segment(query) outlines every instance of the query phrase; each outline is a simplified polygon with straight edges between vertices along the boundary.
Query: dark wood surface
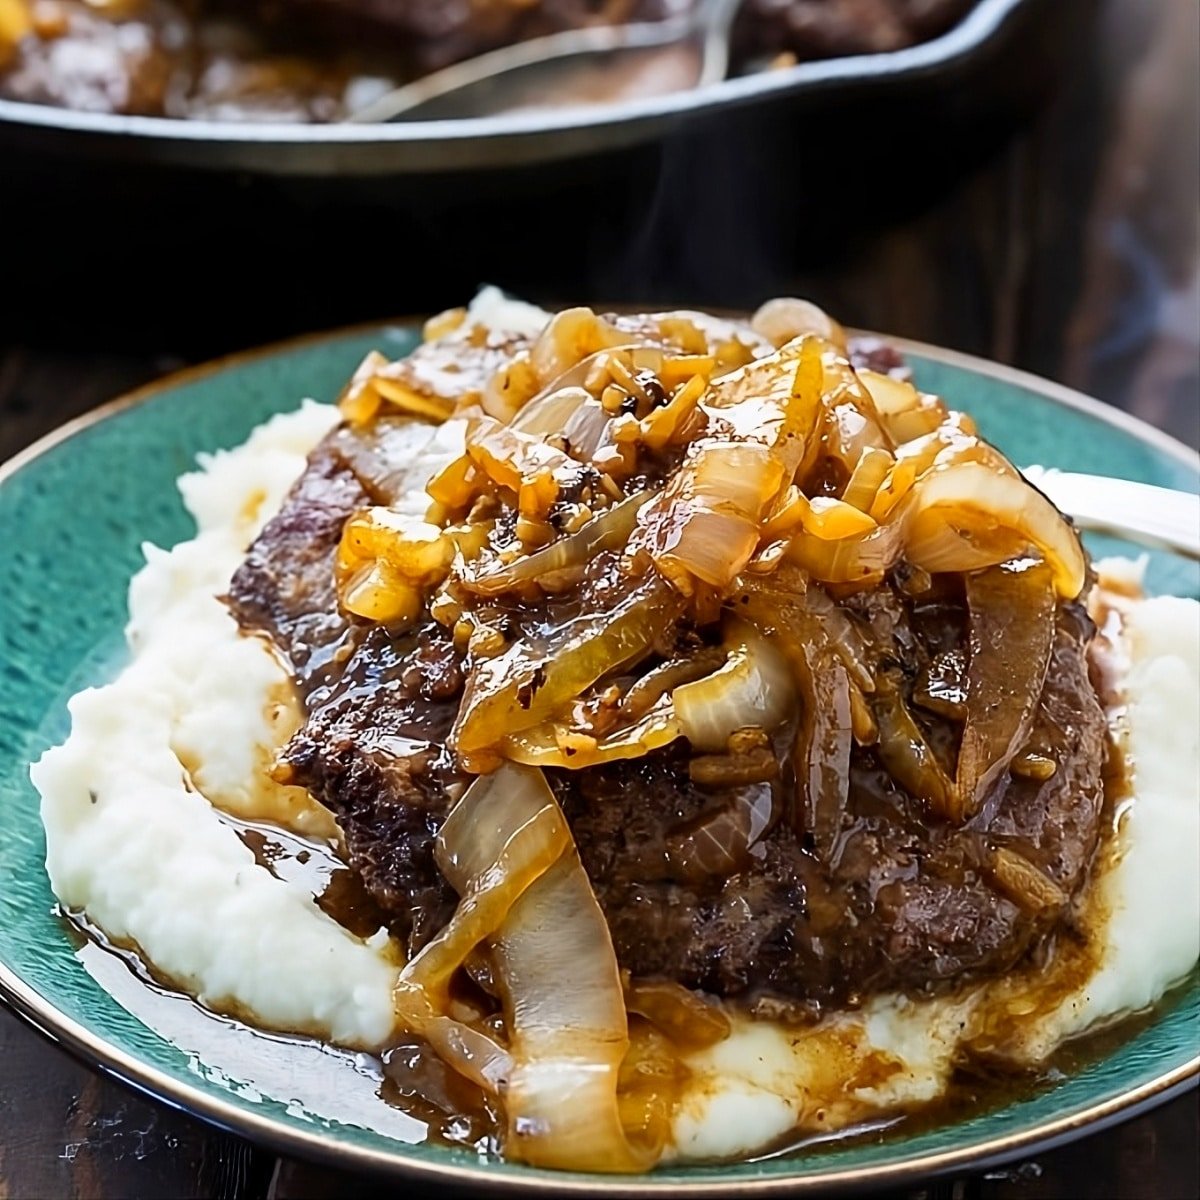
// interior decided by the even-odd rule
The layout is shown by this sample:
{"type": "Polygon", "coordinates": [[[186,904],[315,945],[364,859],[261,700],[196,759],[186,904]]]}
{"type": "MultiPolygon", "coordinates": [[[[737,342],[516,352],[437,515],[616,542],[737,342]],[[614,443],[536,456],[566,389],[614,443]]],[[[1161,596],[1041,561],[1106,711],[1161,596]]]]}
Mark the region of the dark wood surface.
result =
{"type": "MultiPolygon", "coordinates": [[[[1193,446],[1200,444],[1200,101],[1200,12],[1194,0],[1097,0],[1051,98],[1001,146],[913,205],[880,203],[881,217],[859,236],[789,267],[789,281],[852,322],[986,355],[1058,379],[1135,413],[1193,446]]],[[[215,1200],[394,1195],[399,1189],[285,1160],[153,1102],[77,1064],[0,1007],[0,1199],[210,1197],[215,1200]]],[[[905,1195],[933,1200],[1039,1200],[1043,1198],[1192,1197],[1200,1193],[1200,1122],[1194,1091],[1143,1117],[1003,1170],[930,1184],[905,1195]]],[[[195,357],[194,339],[155,332],[152,345],[125,338],[119,351],[104,352],[71,327],[32,331],[25,321],[19,345],[0,342],[0,459],[6,458],[59,423],[195,357]]],[[[249,340],[245,326],[226,327],[214,315],[204,344],[218,350],[238,350],[249,340]]],[[[685,278],[657,277],[652,291],[694,300],[685,278]]],[[[880,179],[881,193],[905,191],[906,179],[880,179]]],[[[20,286],[10,281],[8,300],[20,303],[20,286]]]]}

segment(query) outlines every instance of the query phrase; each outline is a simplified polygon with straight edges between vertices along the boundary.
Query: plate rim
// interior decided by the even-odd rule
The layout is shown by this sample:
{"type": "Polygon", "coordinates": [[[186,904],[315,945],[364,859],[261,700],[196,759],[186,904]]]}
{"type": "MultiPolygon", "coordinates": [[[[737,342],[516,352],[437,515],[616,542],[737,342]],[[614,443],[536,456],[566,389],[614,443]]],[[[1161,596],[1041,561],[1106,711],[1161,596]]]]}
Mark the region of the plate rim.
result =
{"type": "MultiPolygon", "coordinates": [[[[902,1149],[894,1161],[802,1176],[655,1182],[653,1177],[598,1177],[553,1173],[490,1176],[487,1164],[406,1158],[394,1151],[332,1140],[324,1133],[293,1128],[178,1081],[65,1014],[8,966],[0,961],[0,1000],[36,1031],[92,1069],[116,1079],[139,1092],[224,1130],[298,1157],[350,1169],[443,1185],[478,1187],[497,1195],[528,1191],[546,1195],[657,1197],[693,1195],[740,1197],[776,1196],[784,1193],[845,1191],[902,1185],[964,1169],[981,1170],[1100,1131],[1165,1102],[1200,1084],[1200,1053],[1135,1088],[1031,1128],[915,1158],[904,1158],[902,1149]]],[[[0,487],[33,461],[93,427],[178,388],[259,361],[377,331],[419,330],[422,317],[402,317],[370,321],[284,339],[172,372],[64,422],[0,465],[0,487]]],[[[899,349],[1033,392],[1051,403],[1086,414],[1200,472],[1200,453],[1142,420],[1066,386],[1010,366],[919,341],[855,330],[867,336],[880,336],[899,349]]]]}

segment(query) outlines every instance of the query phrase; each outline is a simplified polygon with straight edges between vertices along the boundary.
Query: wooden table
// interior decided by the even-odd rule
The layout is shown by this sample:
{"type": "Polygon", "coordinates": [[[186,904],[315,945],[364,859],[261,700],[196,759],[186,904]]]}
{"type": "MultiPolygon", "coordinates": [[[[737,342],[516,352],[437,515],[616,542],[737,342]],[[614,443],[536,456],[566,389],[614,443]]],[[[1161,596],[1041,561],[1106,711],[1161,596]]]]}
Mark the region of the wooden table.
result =
{"type": "MultiPolygon", "coordinates": [[[[1096,4],[1094,24],[1080,30],[1078,50],[1052,101],[983,165],[964,173],[930,203],[865,235],[820,265],[796,268],[794,285],[856,323],[972,351],[1058,379],[1127,409],[1195,446],[1200,442],[1200,228],[1197,181],[1200,114],[1196,94],[1200,17],[1195,0],[1111,0],[1096,4]]],[[[0,1200],[208,1197],[230,1200],[396,1194],[396,1187],[349,1179],[283,1159],[142,1097],[81,1067],[0,1008],[0,1200]]],[[[908,1196],[962,1200],[1031,1200],[1035,1198],[1190,1197],[1200,1193],[1199,1127],[1195,1092],[1133,1122],[1005,1170],[932,1184],[908,1196]]],[[[64,333],[0,347],[0,460],[66,419],[188,360],[168,339],[116,353],[72,349],[84,340],[64,333]]],[[[238,349],[245,336],[217,328],[218,349],[238,349]]]]}

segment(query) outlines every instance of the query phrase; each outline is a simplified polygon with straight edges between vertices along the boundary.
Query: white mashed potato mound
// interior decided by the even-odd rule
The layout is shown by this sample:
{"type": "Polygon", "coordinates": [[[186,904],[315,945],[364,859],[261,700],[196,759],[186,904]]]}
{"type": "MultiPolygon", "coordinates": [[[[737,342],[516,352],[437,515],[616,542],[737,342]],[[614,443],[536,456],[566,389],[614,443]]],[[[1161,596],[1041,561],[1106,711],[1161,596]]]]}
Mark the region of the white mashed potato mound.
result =
{"type": "MultiPolygon", "coordinates": [[[[47,833],[47,865],[55,892],[68,909],[83,912],[118,942],[134,945],[161,974],[213,1007],[253,1013],[265,1027],[308,1032],[348,1046],[380,1049],[394,1032],[391,996],[398,954],[382,932],[366,942],[351,935],[319,910],[302,887],[282,881],[263,868],[216,809],[314,834],[328,833],[328,816],[301,791],[271,784],[262,771],[301,719],[286,673],[262,641],[241,636],[219,599],[246,548],[303,468],[305,455],[336,420],[335,409],[312,404],[262,425],[241,448],[201,458],[201,470],[179,481],[199,534],[169,551],[146,546],[147,565],[131,582],[128,638],[134,659],[113,684],[81,693],[71,701],[72,735],[33,767],[47,833]]],[[[1200,942],[1200,880],[1194,864],[1200,821],[1200,604],[1170,598],[1131,603],[1124,617],[1124,651],[1129,660],[1121,733],[1133,771],[1133,796],[1122,808],[1108,871],[1097,881],[1103,952],[1088,979],[1056,994],[1054,1006],[1010,1028],[1005,1052],[1022,1063],[1038,1063],[1064,1040],[1118,1014],[1146,1007],[1193,967],[1200,942]],[[1166,910],[1186,917],[1163,922],[1166,910]]],[[[793,1132],[818,1134],[936,1098],[945,1089],[962,1046],[977,1037],[996,1006],[1027,984],[1018,978],[927,1001],[887,995],[803,1031],[764,1021],[738,1020],[730,1039],[687,1058],[692,1078],[676,1115],[674,1158],[744,1157],[793,1132]]],[[[412,448],[426,477],[461,450],[462,424],[451,421],[437,430],[414,423],[412,448]]],[[[546,319],[541,310],[508,301],[493,289],[478,296],[471,315],[492,325],[537,330],[546,319]]],[[[409,512],[424,515],[423,480],[413,480],[409,512]]]]}
{"type": "Polygon", "coordinates": [[[1123,814],[1124,860],[1107,881],[1111,915],[1107,930],[1111,955],[1125,965],[1119,976],[1107,963],[1090,983],[1080,1016],[1084,1025],[1120,1008],[1138,1008],[1154,1002],[1162,993],[1164,979],[1170,983],[1186,974],[1200,955],[1200,921],[1193,919],[1200,910],[1200,875],[1193,852],[1200,846],[1200,805],[1196,801],[1200,779],[1200,605],[1193,601],[1161,596],[1132,606],[1125,623],[1132,666],[1126,685],[1136,799],[1123,814]],[[1147,937],[1147,913],[1167,914],[1174,911],[1184,915],[1182,920],[1157,920],[1155,936],[1147,937]]]}
{"type": "Polygon", "coordinates": [[[356,939],[317,908],[309,896],[268,872],[213,807],[318,833],[331,822],[301,790],[272,785],[262,770],[300,717],[287,674],[262,640],[243,637],[219,599],[249,543],[303,469],[307,452],[336,421],[336,409],[311,403],[262,425],[241,448],[202,458],[202,471],[182,478],[180,488],[200,532],[169,551],[145,546],[147,565],[132,579],[127,637],[134,659],[111,685],[82,692],[71,700],[72,735],[32,768],[47,836],[47,866],[54,891],[68,910],[82,910],[116,942],[136,946],[159,973],[216,1010],[251,1011],[267,1027],[306,1032],[352,1046],[379,1047],[394,1026],[390,993],[397,968],[385,942],[356,939]]]}

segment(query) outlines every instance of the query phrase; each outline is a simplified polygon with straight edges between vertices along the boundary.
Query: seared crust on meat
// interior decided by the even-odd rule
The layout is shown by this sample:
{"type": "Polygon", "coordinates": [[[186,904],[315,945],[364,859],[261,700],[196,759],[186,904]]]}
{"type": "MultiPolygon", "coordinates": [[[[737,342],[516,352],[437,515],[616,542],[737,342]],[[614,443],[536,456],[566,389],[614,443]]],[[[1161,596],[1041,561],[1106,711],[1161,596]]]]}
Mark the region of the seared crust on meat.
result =
{"type": "MultiPolygon", "coordinates": [[[[809,1013],[888,990],[926,991],[1004,972],[1051,937],[1068,917],[1095,853],[1101,822],[1107,724],[1088,677],[1087,649],[1094,630],[1080,604],[1058,608],[1050,666],[1027,743],[1057,766],[1047,778],[1005,771],[989,790],[977,814],[960,826],[936,819],[884,769],[875,746],[855,745],[851,756],[850,797],[832,853],[822,853],[783,816],[795,791],[786,731],[775,740],[780,771],[766,787],[772,822],[748,859],[726,874],[698,876],[679,860],[679,840],[715,811],[739,801],[738,789],[712,789],[692,781],[682,743],[628,762],[549,774],[610,927],[620,964],[638,976],[663,978],[770,1009],[809,1013]],[[1057,903],[1024,904],[996,867],[997,855],[1029,866],[1057,903]]],[[[401,473],[388,473],[386,434],[341,428],[318,447],[279,515],[268,524],[231,584],[230,604],[243,629],[269,637],[291,665],[308,709],[308,720],[281,757],[288,771],[338,816],[355,869],[413,949],[425,943],[453,911],[455,898],[432,859],[436,832],[465,781],[445,745],[464,685],[460,658],[447,631],[431,621],[400,637],[339,612],[332,584],[333,560],[342,523],[361,503],[385,503],[401,473]]],[[[866,637],[887,637],[901,657],[903,695],[933,752],[952,775],[962,724],[923,707],[915,692],[935,657],[964,647],[968,614],[960,582],[947,579],[913,597],[895,575],[882,586],[843,599],[844,607],[866,637]]]]}

